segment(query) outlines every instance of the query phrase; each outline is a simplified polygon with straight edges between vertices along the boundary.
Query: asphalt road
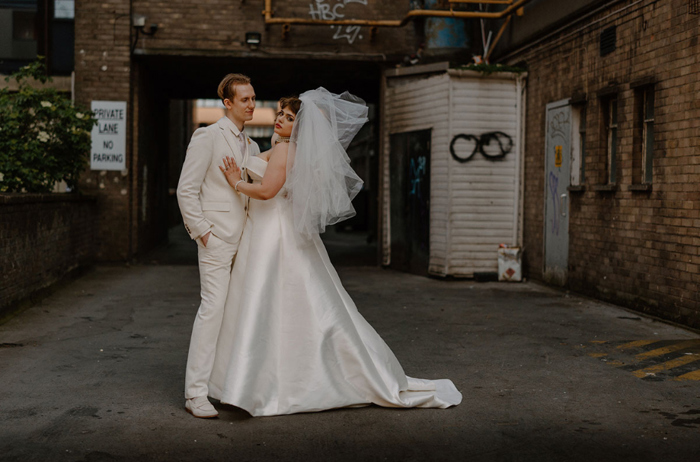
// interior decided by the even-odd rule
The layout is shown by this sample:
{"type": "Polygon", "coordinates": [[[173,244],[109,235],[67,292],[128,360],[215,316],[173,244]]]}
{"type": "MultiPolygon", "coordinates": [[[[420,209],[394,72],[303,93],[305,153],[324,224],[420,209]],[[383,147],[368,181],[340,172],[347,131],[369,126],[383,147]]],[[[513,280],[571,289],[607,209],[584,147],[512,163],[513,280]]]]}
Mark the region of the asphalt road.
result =
{"type": "MultiPolygon", "coordinates": [[[[355,255],[338,271],[360,310],[393,349],[409,376],[452,379],[465,397],[461,406],[445,410],[401,410],[372,407],[277,417],[253,418],[240,409],[219,405],[220,419],[197,420],[183,410],[184,371],[191,325],[199,302],[197,266],[169,263],[162,252],[151,265],[98,267],[0,326],[0,461],[182,461],[209,460],[260,461],[607,461],[700,461],[700,335],[625,310],[530,283],[514,284],[435,280],[363,265],[358,255],[372,255],[370,246],[351,252],[351,241],[331,242],[336,260],[355,255]]],[[[181,253],[175,263],[188,263],[181,253]]]]}

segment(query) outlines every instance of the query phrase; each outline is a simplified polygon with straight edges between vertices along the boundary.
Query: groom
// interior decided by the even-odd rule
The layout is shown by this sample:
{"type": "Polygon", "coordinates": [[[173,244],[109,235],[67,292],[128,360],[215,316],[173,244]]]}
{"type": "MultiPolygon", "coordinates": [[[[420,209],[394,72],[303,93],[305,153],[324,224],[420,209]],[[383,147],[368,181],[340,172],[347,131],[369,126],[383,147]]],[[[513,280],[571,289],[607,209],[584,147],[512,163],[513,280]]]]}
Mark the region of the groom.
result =
{"type": "Polygon", "coordinates": [[[212,369],[217,341],[228,291],[232,264],[237,251],[247,214],[247,196],[238,194],[229,184],[219,169],[224,157],[232,155],[239,165],[245,165],[246,157],[259,154],[259,146],[247,136],[244,129],[244,122],[252,120],[256,102],[254,90],[248,77],[240,74],[229,74],[219,83],[218,94],[227,110],[226,116],[209,126],[195,131],[188,147],[177,190],[177,196],[185,227],[191,238],[197,241],[201,292],[201,302],[194,323],[187,362],[185,386],[186,410],[196,417],[205,418],[217,417],[218,413],[208,399],[208,383],[212,369]]]}

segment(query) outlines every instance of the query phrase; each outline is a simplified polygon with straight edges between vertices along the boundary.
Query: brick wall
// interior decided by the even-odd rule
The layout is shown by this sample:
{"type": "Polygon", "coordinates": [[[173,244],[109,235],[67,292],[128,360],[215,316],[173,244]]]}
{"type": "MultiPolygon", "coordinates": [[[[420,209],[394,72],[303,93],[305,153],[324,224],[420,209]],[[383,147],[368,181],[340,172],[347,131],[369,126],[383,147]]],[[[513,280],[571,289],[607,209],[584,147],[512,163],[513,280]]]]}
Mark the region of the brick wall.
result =
{"type": "MultiPolygon", "coordinates": [[[[75,0],[75,46],[76,102],[89,107],[92,100],[127,101],[127,125],[132,127],[133,119],[132,102],[130,98],[132,68],[130,54],[131,17],[128,0],[103,0],[99,2],[87,0],[75,0]]],[[[129,234],[136,206],[135,182],[133,177],[136,173],[131,167],[135,150],[127,148],[127,171],[86,171],[81,178],[81,190],[98,195],[98,228],[101,239],[97,251],[97,257],[102,260],[126,260],[132,256],[129,234]]],[[[135,140],[133,130],[127,130],[127,146],[132,146],[135,140]]]]}
{"type": "Polygon", "coordinates": [[[91,265],[94,260],[97,239],[96,228],[96,201],[94,197],[79,196],[70,194],[0,194],[0,311],[13,308],[16,303],[59,281],[75,269],[91,265]]]}
{"type": "MultiPolygon", "coordinates": [[[[146,24],[156,23],[160,27],[155,37],[147,37],[140,41],[139,48],[154,50],[187,50],[189,54],[198,51],[211,54],[222,51],[231,54],[250,51],[245,43],[245,32],[258,32],[262,34],[262,47],[269,58],[302,56],[323,58],[322,53],[328,53],[324,58],[333,59],[333,55],[346,53],[381,54],[392,56],[414,52],[417,46],[414,25],[410,23],[402,28],[380,28],[371,41],[368,27],[357,29],[342,27],[293,25],[284,39],[281,25],[265,26],[262,11],[265,5],[262,0],[245,2],[225,0],[212,0],[205,2],[194,2],[187,0],[162,1],[134,0],[133,12],[147,16],[146,24]]],[[[406,0],[394,0],[390,1],[368,0],[367,5],[357,2],[338,5],[337,0],[320,0],[302,1],[272,0],[274,18],[291,17],[309,19],[334,16],[332,10],[348,19],[402,19],[410,9],[410,2],[406,0]]]]}
{"type": "MultiPolygon", "coordinates": [[[[401,28],[380,28],[372,38],[368,27],[351,29],[326,26],[292,26],[285,38],[280,25],[265,27],[262,13],[264,1],[209,0],[203,3],[184,0],[160,1],[130,0],[75,0],[75,82],[77,103],[89,106],[92,100],[128,101],[127,164],[124,172],[87,170],[81,179],[81,189],[98,197],[98,227],[101,238],[96,257],[102,261],[127,260],[146,252],[162,238],[163,220],[158,207],[164,207],[162,190],[155,190],[167,182],[161,171],[167,167],[168,134],[161,134],[162,117],[168,116],[167,97],[194,98],[202,95],[183,91],[195,86],[206,87],[208,97],[214,97],[219,79],[237,66],[236,59],[244,60],[248,68],[264,62],[274,77],[289,81],[279,73],[300,73],[276,66],[284,60],[308,61],[352,61],[395,62],[416,51],[420,41],[418,31],[420,24],[411,23],[401,28]],[[155,36],[143,36],[134,44],[133,15],[146,15],[146,31],[154,23],[159,26],[155,36]],[[245,43],[245,32],[262,33],[262,46],[254,52],[245,43]],[[162,72],[163,62],[167,62],[169,71],[162,72]],[[132,57],[132,43],[136,50],[132,57]]],[[[351,2],[346,5],[332,0],[320,1],[346,18],[369,19],[402,19],[410,8],[409,0],[351,2]]],[[[293,2],[273,0],[274,17],[311,18],[310,8],[324,8],[316,1],[293,2]]],[[[353,78],[337,71],[339,81],[353,78]]]]}
{"type": "Polygon", "coordinates": [[[581,95],[586,95],[587,119],[584,191],[570,193],[569,264],[568,284],[571,289],[691,326],[700,326],[700,16],[689,14],[687,0],[630,1],[611,2],[611,6],[508,59],[512,63],[525,60],[528,67],[525,161],[525,268],[530,278],[541,279],[543,275],[545,108],[547,103],[581,95]],[[653,183],[650,191],[630,191],[630,186],[640,182],[639,120],[634,83],[644,79],[655,82],[653,183]],[[607,183],[607,160],[603,111],[599,95],[609,87],[617,87],[619,136],[617,187],[612,191],[598,191],[595,186],[607,183]],[[603,58],[599,53],[599,35],[602,29],[617,25],[617,50],[603,58]]]}

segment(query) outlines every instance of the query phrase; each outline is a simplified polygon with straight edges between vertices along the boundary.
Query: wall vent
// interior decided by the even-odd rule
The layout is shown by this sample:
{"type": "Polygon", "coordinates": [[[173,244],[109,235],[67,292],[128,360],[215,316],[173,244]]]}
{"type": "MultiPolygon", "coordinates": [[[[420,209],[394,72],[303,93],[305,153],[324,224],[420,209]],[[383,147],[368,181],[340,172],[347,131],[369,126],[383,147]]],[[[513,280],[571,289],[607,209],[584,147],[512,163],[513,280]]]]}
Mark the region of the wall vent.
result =
{"type": "Polygon", "coordinates": [[[689,0],[689,13],[692,14],[700,14],[700,0],[689,0]]]}
{"type": "Polygon", "coordinates": [[[602,57],[607,55],[611,53],[616,50],[616,26],[612,26],[603,30],[600,35],[600,56],[602,57]]]}

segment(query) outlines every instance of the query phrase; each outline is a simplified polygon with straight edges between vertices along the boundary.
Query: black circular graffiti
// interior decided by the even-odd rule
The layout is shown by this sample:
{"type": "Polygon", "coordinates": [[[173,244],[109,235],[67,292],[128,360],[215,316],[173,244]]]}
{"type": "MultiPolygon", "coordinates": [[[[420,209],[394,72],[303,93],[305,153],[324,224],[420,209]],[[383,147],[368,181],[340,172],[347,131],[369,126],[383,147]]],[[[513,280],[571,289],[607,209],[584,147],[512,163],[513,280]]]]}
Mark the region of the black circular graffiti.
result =
{"type": "Polygon", "coordinates": [[[513,143],[512,139],[508,134],[499,131],[483,133],[479,136],[468,134],[458,134],[452,140],[449,147],[452,157],[460,163],[464,163],[468,161],[479,151],[486,159],[494,161],[502,159],[513,149],[513,143]],[[460,139],[473,142],[474,146],[471,152],[465,157],[460,157],[455,150],[455,144],[460,139]],[[493,140],[498,146],[499,152],[495,153],[487,152],[483,146],[490,146],[493,140]]]}

